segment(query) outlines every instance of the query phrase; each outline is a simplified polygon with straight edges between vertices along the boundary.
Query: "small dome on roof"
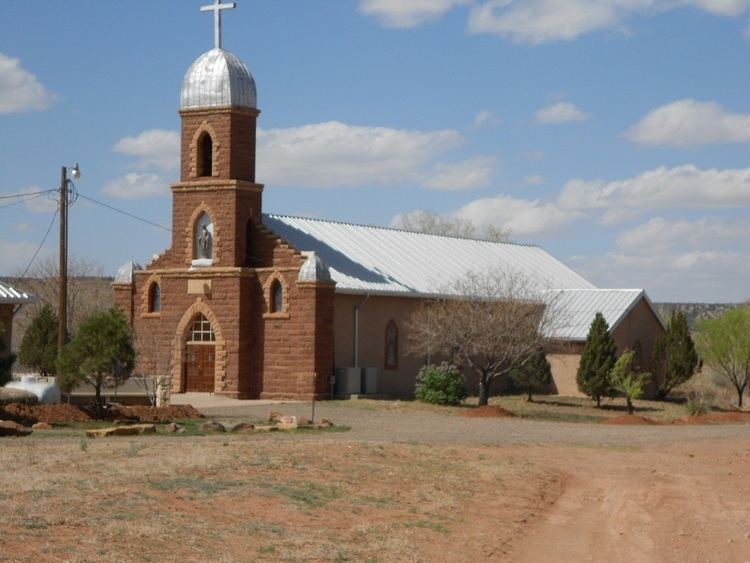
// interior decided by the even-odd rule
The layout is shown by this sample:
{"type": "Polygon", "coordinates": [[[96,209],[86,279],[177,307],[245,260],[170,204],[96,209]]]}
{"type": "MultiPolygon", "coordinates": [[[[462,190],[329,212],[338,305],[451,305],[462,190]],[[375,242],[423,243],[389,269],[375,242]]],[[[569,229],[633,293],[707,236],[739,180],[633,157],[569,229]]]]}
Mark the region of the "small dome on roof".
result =
{"type": "Polygon", "coordinates": [[[182,83],[180,109],[190,109],[231,106],[255,109],[257,105],[257,94],[255,82],[244,63],[224,49],[216,48],[201,55],[191,66],[186,73],[182,83]]]}
{"type": "Polygon", "coordinates": [[[125,284],[131,284],[133,281],[133,276],[134,272],[142,270],[141,265],[131,259],[119,268],[115,277],[114,283],[125,284]]]}
{"type": "Polygon", "coordinates": [[[308,258],[300,269],[298,281],[319,282],[330,282],[331,278],[330,271],[316,252],[302,252],[308,258]]]}

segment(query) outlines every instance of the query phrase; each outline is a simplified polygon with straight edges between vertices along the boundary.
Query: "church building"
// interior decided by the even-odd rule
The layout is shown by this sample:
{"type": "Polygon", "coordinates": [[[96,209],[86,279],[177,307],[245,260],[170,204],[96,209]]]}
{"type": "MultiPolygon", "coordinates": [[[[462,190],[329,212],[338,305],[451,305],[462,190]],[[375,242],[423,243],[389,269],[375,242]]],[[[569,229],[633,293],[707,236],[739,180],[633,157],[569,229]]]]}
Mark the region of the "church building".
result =
{"type": "Polygon", "coordinates": [[[606,315],[619,349],[640,349],[644,368],[648,368],[653,341],[664,329],[643,290],[601,290],[538,247],[415,233],[391,229],[262,213],[263,185],[256,181],[256,126],[259,115],[255,82],[244,64],[221,46],[220,27],[221,10],[234,6],[217,1],[201,10],[213,10],[216,24],[215,48],[203,54],[189,68],[182,83],[179,112],[181,119],[180,181],[172,185],[172,245],[143,268],[131,260],[119,269],[113,285],[115,301],[133,328],[140,374],[171,375],[171,392],[209,392],[236,398],[328,398],[334,392],[353,394],[412,395],[416,375],[425,358],[410,355],[405,347],[408,316],[425,300],[439,294],[439,289],[467,272],[505,269],[542,281],[563,296],[571,321],[550,338],[569,344],[550,354],[557,391],[574,392],[574,372],[588,326],[598,310],[606,315]]]}

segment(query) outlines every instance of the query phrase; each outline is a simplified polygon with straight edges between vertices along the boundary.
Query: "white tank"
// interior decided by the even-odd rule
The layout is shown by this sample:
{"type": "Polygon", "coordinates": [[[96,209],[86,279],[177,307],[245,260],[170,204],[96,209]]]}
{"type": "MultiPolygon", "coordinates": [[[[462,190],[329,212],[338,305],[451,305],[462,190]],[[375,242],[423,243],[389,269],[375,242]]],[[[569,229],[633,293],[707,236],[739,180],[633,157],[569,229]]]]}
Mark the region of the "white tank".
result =
{"type": "Polygon", "coordinates": [[[51,383],[44,381],[40,381],[35,375],[25,375],[18,381],[9,383],[4,387],[8,388],[21,390],[29,392],[37,396],[40,404],[56,404],[60,402],[61,398],[61,393],[59,388],[55,382],[51,383]]]}

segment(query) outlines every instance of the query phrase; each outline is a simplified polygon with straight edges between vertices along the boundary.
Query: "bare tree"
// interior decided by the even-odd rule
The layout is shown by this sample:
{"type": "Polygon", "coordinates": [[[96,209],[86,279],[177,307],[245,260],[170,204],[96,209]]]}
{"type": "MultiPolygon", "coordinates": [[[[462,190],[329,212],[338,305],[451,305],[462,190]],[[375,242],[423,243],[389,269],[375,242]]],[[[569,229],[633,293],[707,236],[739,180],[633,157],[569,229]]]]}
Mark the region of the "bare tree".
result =
{"type": "Polygon", "coordinates": [[[546,343],[546,335],[553,334],[553,325],[560,320],[553,294],[540,292],[537,285],[518,273],[502,271],[490,271],[483,273],[470,273],[441,292],[445,295],[427,302],[414,313],[408,322],[410,350],[420,354],[442,354],[461,366],[469,369],[477,375],[479,384],[479,405],[487,405],[492,382],[531,362],[535,352],[546,343]]]}
{"type": "MultiPolygon", "coordinates": [[[[148,399],[151,406],[161,406],[165,400],[164,393],[168,393],[171,381],[171,375],[173,360],[173,352],[171,346],[164,346],[156,339],[152,335],[141,332],[135,332],[134,338],[136,353],[136,367],[134,376],[131,380],[142,390],[148,399]]],[[[156,333],[161,334],[161,320],[157,321],[160,326],[156,333]]]]}
{"type": "MultiPolygon", "coordinates": [[[[99,262],[74,256],[69,258],[68,267],[68,328],[72,336],[82,322],[94,314],[108,310],[113,304],[113,297],[110,285],[111,279],[104,277],[104,268],[99,262]]],[[[58,263],[56,257],[52,256],[34,263],[23,279],[14,280],[14,285],[38,297],[39,301],[20,310],[15,318],[14,343],[18,346],[33,318],[45,304],[56,310],[58,306],[59,283],[58,276],[58,263]]],[[[20,271],[17,278],[21,276],[20,271]]]]}
{"type": "Polygon", "coordinates": [[[495,242],[504,242],[510,239],[510,230],[492,225],[487,226],[483,228],[479,228],[469,220],[461,217],[451,217],[424,210],[414,212],[398,216],[393,223],[394,227],[413,232],[469,238],[477,238],[495,242]]]}

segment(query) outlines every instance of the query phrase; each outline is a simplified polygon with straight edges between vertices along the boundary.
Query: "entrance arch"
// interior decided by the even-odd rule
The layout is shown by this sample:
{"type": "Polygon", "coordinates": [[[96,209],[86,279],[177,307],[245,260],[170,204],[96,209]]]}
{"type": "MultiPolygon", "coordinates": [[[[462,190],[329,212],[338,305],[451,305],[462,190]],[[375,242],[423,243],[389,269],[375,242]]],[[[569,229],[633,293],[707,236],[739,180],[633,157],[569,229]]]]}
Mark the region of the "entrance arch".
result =
{"type": "Polygon", "coordinates": [[[213,392],[215,385],[215,334],[209,320],[200,312],[194,319],[187,335],[183,373],[185,392],[213,392]]]}
{"type": "Polygon", "coordinates": [[[199,392],[220,392],[225,390],[225,342],[218,319],[202,299],[198,298],[186,311],[178,324],[175,336],[172,372],[172,392],[179,393],[190,391],[199,392]]]}

